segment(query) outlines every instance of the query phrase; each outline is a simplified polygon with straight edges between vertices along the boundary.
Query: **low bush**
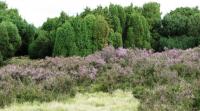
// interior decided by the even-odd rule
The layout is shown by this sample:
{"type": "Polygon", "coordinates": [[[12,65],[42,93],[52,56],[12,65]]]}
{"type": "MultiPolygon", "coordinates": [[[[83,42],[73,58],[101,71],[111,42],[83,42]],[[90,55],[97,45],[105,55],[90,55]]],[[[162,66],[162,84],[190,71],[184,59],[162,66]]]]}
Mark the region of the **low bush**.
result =
{"type": "Polygon", "coordinates": [[[175,48],[179,49],[183,49],[192,48],[198,46],[198,42],[197,37],[189,37],[185,36],[181,36],[179,37],[171,37],[165,38],[167,37],[161,37],[160,40],[161,49],[162,51],[165,47],[171,49],[175,48]]]}
{"type": "Polygon", "coordinates": [[[43,82],[42,85],[44,89],[44,90],[49,91],[52,93],[59,95],[60,93],[60,95],[64,94],[65,95],[69,95],[74,96],[75,94],[75,83],[71,77],[67,75],[61,75],[59,76],[58,76],[51,78],[48,79],[43,82]]]}
{"type": "Polygon", "coordinates": [[[74,83],[70,77],[66,76],[61,76],[42,81],[40,82],[33,79],[29,77],[17,76],[2,76],[0,79],[0,104],[1,107],[11,104],[9,103],[17,102],[21,103],[25,102],[29,102],[40,101],[40,102],[56,100],[61,100],[65,99],[62,97],[74,96],[76,91],[75,90],[74,83]]]}

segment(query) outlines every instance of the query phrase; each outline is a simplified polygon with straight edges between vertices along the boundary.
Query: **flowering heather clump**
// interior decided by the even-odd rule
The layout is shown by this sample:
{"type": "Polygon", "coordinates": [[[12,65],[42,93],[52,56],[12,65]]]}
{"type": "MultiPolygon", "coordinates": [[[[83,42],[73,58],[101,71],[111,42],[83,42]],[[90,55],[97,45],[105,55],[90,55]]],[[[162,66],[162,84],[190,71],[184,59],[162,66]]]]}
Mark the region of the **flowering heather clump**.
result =
{"type": "Polygon", "coordinates": [[[116,50],[116,56],[120,58],[126,57],[127,55],[127,49],[119,48],[116,50]]]}

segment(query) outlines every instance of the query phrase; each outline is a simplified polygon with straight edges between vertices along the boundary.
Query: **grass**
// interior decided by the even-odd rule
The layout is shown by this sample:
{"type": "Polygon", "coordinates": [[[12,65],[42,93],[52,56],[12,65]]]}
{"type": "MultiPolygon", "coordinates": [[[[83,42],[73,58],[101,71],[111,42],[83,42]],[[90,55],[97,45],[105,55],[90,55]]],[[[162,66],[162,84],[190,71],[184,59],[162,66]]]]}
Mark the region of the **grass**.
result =
{"type": "Polygon", "coordinates": [[[68,100],[64,102],[55,102],[57,101],[46,103],[40,103],[36,102],[32,103],[14,104],[8,107],[3,108],[5,109],[0,109],[0,111],[137,111],[139,105],[139,101],[133,97],[132,93],[130,92],[126,92],[119,90],[116,91],[112,93],[112,94],[100,92],[92,93],[77,94],[75,97],[68,100]]]}

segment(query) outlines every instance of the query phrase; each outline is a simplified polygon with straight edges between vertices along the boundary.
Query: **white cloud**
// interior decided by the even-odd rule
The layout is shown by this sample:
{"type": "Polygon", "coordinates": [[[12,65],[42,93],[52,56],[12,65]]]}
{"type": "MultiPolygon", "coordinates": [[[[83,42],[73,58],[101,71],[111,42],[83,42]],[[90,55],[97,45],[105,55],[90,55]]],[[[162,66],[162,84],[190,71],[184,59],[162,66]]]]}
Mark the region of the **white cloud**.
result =
{"type": "Polygon", "coordinates": [[[17,8],[22,17],[26,19],[29,23],[33,23],[37,26],[43,25],[41,24],[49,17],[54,17],[59,15],[62,10],[69,14],[70,15],[75,15],[78,13],[82,12],[86,6],[91,7],[89,8],[94,8],[99,5],[101,4],[103,6],[107,6],[111,3],[118,4],[122,4],[120,5],[126,6],[132,3],[137,6],[142,6],[144,3],[152,1],[155,1],[161,4],[161,10],[163,14],[164,14],[170,11],[170,10],[174,10],[177,7],[182,7],[186,6],[193,7],[198,6],[196,5],[197,3],[199,7],[200,5],[200,0],[3,0],[1,1],[6,1],[10,9],[11,8],[17,8]]]}

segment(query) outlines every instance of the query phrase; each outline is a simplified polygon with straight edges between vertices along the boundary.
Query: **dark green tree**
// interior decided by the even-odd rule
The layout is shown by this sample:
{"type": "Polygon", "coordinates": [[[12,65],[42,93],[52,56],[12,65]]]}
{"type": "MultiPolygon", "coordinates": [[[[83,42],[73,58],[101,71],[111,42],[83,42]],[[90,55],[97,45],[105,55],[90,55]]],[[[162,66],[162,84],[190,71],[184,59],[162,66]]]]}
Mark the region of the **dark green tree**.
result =
{"type": "Polygon", "coordinates": [[[189,36],[200,37],[200,13],[195,13],[197,14],[193,14],[189,19],[188,24],[188,34],[189,36]]]}
{"type": "Polygon", "coordinates": [[[148,22],[150,26],[150,29],[153,29],[157,27],[159,28],[159,27],[161,23],[161,15],[160,8],[160,4],[155,2],[150,2],[145,4],[144,3],[142,13],[144,17],[145,17],[148,22]]]}
{"type": "Polygon", "coordinates": [[[125,42],[124,44],[126,48],[132,47],[132,48],[136,47],[143,48],[151,48],[151,47],[150,43],[151,39],[149,28],[149,26],[146,20],[143,15],[136,13],[132,13],[130,17],[128,23],[128,27],[129,25],[127,32],[127,37],[125,38],[125,42]]]}
{"type": "Polygon", "coordinates": [[[59,22],[61,22],[62,24],[65,23],[66,20],[69,20],[69,16],[64,12],[63,11],[60,13],[59,22]]]}
{"type": "Polygon", "coordinates": [[[58,18],[56,17],[54,18],[48,18],[46,22],[44,22],[41,28],[41,29],[49,32],[53,30],[55,30],[63,24],[61,23],[60,23],[58,18]]]}
{"type": "Polygon", "coordinates": [[[123,46],[122,35],[120,33],[116,32],[115,32],[111,29],[110,33],[109,34],[109,45],[111,45],[115,47],[115,48],[122,47],[123,46]]]}
{"type": "Polygon", "coordinates": [[[79,15],[83,18],[89,14],[92,14],[92,12],[90,8],[88,7],[86,7],[82,13],[79,15]]]}
{"type": "Polygon", "coordinates": [[[126,14],[124,8],[119,5],[116,5],[110,4],[109,9],[110,15],[109,15],[112,27],[116,33],[117,32],[122,33],[123,30],[125,26],[126,18],[126,14]]]}
{"type": "Polygon", "coordinates": [[[1,13],[0,14],[0,21],[9,21],[16,25],[18,29],[19,33],[20,37],[21,35],[22,44],[20,48],[18,50],[16,54],[19,55],[24,55],[28,54],[28,48],[29,44],[33,41],[35,35],[36,29],[33,25],[28,24],[24,19],[22,19],[18,12],[18,10],[14,9],[8,9],[6,10],[1,13]]]}
{"type": "Polygon", "coordinates": [[[76,45],[78,49],[78,55],[83,56],[85,56],[92,53],[92,46],[91,42],[92,44],[91,36],[90,38],[88,34],[89,30],[88,32],[86,21],[80,17],[77,17],[73,19],[71,23],[74,29],[75,33],[75,37],[76,45]]]}
{"type": "Polygon", "coordinates": [[[163,26],[161,34],[165,36],[177,36],[186,35],[188,32],[188,24],[189,18],[193,15],[197,13],[199,13],[199,12],[198,8],[193,8],[184,7],[180,8],[175,9],[177,10],[172,11],[164,16],[164,17],[162,21],[162,26],[163,26]]]}
{"type": "Polygon", "coordinates": [[[75,33],[73,28],[69,22],[65,22],[62,26],[57,29],[56,37],[54,46],[53,55],[56,56],[70,56],[75,55],[77,51],[76,52],[77,47],[76,49],[75,38],[75,33]]]}
{"type": "Polygon", "coordinates": [[[179,36],[177,37],[161,37],[160,40],[160,46],[161,50],[160,48],[161,51],[164,50],[165,47],[171,49],[175,48],[182,49],[192,48],[198,45],[197,40],[197,38],[195,37],[181,36],[181,37],[179,36]]]}
{"type": "Polygon", "coordinates": [[[93,35],[94,33],[93,39],[93,43],[95,47],[96,50],[100,50],[106,46],[108,45],[108,40],[109,30],[109,26],[107,22],[103,16],[97,16],[96,19],[94,27],[94,30],[93,35]]]}
{"type": "Polygon", "coordinates": [[[86,25],[86,27],[87,33],[86,31],[87,35],[87,38],[90,43],[89,48],[91,51],[91,52],[95,52],[96,50],[94,43],[93,44],[94,38],[94,29],[96,18],[93,14],[89,14],[83,18],[85,19],[83,20],[86,25]]]}
{"type": "Polygon", "coordinates": [[[20,38],[18,30],[16,26],[17,25],[12,24],[14,23],[8,22],[3,21],[0,25],[0,47],[1,53],[4,59],[5,57],[5,59],[13,56],[14,56],[15,53],[20,46],[21,44],[21,36],[20,38]]]}
{"type": "Polygon", "coordinates": [[[40,30],[37,35],[36,39],[29,45],[29,51],[28,49],[29,53],[29,56],[31,59],[44,58],[47,56],[51,56],[52,55],[52,51],[53,47],[51,43],[50,39],[47,32],[42,30],[40,30]]]}

